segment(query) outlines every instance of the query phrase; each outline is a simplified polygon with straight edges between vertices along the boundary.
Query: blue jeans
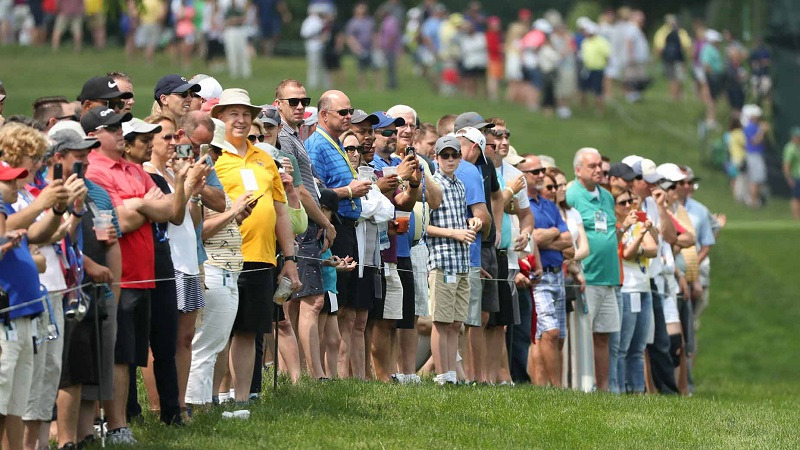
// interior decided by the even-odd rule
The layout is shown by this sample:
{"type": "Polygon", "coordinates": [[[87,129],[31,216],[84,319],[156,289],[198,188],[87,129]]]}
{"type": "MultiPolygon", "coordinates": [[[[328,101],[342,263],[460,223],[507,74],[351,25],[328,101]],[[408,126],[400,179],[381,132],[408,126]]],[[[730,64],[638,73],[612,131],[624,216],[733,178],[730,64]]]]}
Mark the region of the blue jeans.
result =
{"type": "MultiPolygon", "coordinates": [[[[620,387],[624,385],[624,377],[620,380],[618,373],[624,373],[624,368],[622,368],[618,362],[620,351],[619,353],[620,343],[620,332],[612,332],[609,337],[609,391],[613,393],[619,393],[624,392],[624,388],[620,387]]],[[[615,291],[617,299],[617,303],[619,311],[620,323],[622,322],[623,314],[623,301],[620,287],[615,287],[615,291]]]]}
{"type": "Polygon", "coordinates": [[[652,294],[648,291],[639,293],[623,293],[623,311],[619,345],[618,362],[618,379],[620,392],[643,393],[645,389],[644,362],[644,350],[646,346],[650,325],[652,306],[652,294]],[[638,294],[640,298],[640,312],[631,312],[632,297],[638,294]]]}

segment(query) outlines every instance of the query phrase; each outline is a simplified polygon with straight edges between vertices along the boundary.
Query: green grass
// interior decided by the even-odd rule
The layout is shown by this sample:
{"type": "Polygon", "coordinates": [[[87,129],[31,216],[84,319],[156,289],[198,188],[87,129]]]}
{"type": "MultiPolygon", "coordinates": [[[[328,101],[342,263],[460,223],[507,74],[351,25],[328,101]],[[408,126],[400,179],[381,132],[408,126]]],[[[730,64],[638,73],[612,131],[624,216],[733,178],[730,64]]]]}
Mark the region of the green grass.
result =
{"type": "MultiPolygon", "coordinates": [[[[800,313],[794,249],[800,236],[800,226],[789,220],[787,201],[775,199],[763,210],[751,211],[731,200],[725,175],[703,165],[703,145],[696,137],[694,123],[703,109],[694,99],[674,105],[660,82],[648,93],[646,102],[633,106],[615,101],[603,118],[577,110],[575,119],[563,121],[529,113],[515,105],[433,95],[427,84],[411,76],[407,65],[402,71],[400,91],[382,92],[372,86],[358,88],[352,79],[343,85],[354,106],[370,111],[405,102],[415,107],[424,121],[434,121],[443,114],[475,110],[486,116],[499,115],[506,119],[513,133],[512,144],[523,153],[552,154],[562,167],[568,167],[575,149],[592,145],[615,159],[634,152],[661,163],[668,161],[692,165],[704,181],[696,196],[714,211],[728,214],[729,224],[712,253],[711,301],[699,331],[695,395],[691,398],[633,397],[578,393],[528,387],[442,389],[431,385],[405,387],[348,381],[319,384],[306,381],[295,387],[282,380],[276,393],[268,389],[247,422],[222,420],[218,410],[196,415],[192,425],[180,430],[164,428],[149,414],[145,424],[135,429],[136,436],[147,448],[398,447],[601,447],[605,448],[720,447],[798,448],[800,441],[795,432],[800,424],[800,347],[796,334],[800,313]]],[[[131,73],[137,92],[136,115],[142,118],[150,108],[151,88],[162,74],[181,71],[162,54],[151,68],[138,61],[126,62],[121,52],[75,55],[34,49],[0,48],[0,77],[10,91],[4,114],[29,113],[32,98],[59,93],[73,99],[85,78],[113,69],[131,73]]],[[[255,79],[233,84],[224,74],[218,76],[223,85],[248,88],[255,103],[272,101],[274,86],[285,77],[304,79],[304,61],[295,59],[255,60],[255,79]]],[[[206,70],[199,65],[180,72],[188,75],[206,70]]]]}

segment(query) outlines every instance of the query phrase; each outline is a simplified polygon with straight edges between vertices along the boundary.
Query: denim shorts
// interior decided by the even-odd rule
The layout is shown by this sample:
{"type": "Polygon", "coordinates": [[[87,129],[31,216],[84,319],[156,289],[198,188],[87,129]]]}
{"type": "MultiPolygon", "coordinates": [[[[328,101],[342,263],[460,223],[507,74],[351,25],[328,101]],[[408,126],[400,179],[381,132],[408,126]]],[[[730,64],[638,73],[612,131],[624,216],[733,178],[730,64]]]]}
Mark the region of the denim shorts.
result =
{"type": "Polygon", "coordinates": [[[539,339],[543,333],[555,329],[559,329],[559,338],[563,339],[566,338],[566,315],[565,294],[563,273],[554,273],[546,272],[542,274],[542,280],[535,286],[533,296],[537,315],[536,334],[536,338],[539,339]]]}

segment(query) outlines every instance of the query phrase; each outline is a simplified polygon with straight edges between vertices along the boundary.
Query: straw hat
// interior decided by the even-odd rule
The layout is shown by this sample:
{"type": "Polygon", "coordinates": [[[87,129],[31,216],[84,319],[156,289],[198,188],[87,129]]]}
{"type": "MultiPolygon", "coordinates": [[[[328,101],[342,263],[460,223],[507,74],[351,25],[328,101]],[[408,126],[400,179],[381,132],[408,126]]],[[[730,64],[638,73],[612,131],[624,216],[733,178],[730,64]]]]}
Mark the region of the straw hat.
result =
{"type": "Polygon", "coordinates": [[[246,90],[238,88],[231,88],[223,90],[219,98],[219,102],[211,110],[211,116],[216,117],[220,110],[227,106],[236,105],[244,106],[251,109],[252,118],[256,118],[261,111],[262,107],[251,104],[249,93],[246,90]]]}

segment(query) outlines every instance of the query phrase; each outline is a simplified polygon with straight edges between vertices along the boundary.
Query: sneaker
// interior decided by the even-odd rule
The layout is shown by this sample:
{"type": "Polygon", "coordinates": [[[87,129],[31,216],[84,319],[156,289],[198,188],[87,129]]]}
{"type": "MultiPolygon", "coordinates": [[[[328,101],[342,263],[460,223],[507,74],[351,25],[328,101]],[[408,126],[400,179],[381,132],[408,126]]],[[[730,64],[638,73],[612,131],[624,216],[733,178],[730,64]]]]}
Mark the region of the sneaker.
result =
{"type": "Polygon", "coordinates": [[[390,379],[391,382],[397,383],[403,385],[401,384],[406,384],[405,375],[401,373],[394,373],[396,374],[391,374],[390,379]]]}
{"type": "Polygon", "coordinates": [[[447,382],[446,374],[437,374],[433,379],[433,381],[437,384],[441,386],[444,386],[447,382]]]}
{"type": "Polygon", "coordinates": [[[421,382],[421,378],[416,374],[404,374],[405,384],[420,384],[421,382]]]}
{"type": "Polygon", "coordinates": [[[138,443],[134,438],[130,429],[126,427],[125,427],[109,431],[107,434],[107,439],[110,444],[117,445],[135,445],[138,443]]]}
{"type": "Polygon", "coordinates": [[[448,371],[448,372],[444,374],[446,378],[446,382],[452,384],[457,384],[458,381],[456,372],[454,371],[448,371]]]}

